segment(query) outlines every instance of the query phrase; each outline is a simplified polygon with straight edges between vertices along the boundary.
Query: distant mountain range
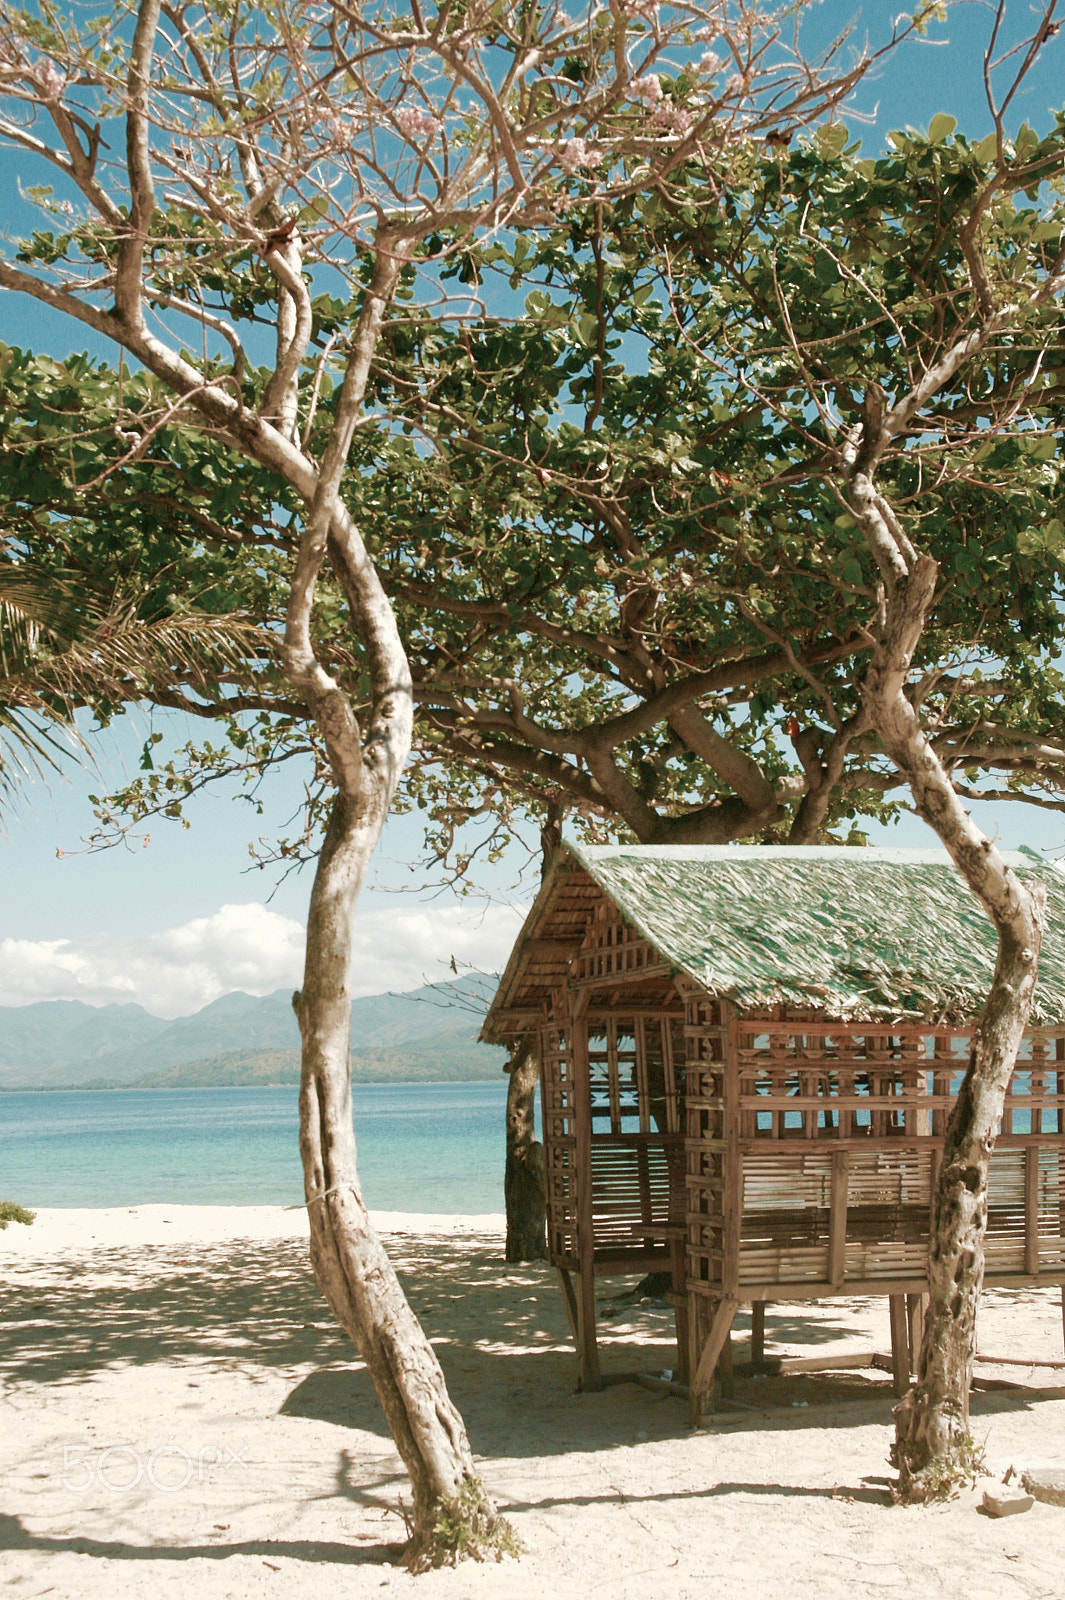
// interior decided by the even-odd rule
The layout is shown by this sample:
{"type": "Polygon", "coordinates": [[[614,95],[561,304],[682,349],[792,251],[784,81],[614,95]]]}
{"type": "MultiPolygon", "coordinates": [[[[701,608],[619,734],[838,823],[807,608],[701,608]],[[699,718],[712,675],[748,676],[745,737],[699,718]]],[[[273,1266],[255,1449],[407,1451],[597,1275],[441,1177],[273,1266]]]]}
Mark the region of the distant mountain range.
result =
{"type": "MultiPolygon", "coordinates": [[[[20,1007],[0,1007],[0,1089],[235,1086],[297,1083],[299,1078],[299,1035],[288,988],[260,998],[243,993],[228,994],[193,1015],[171,1021],[157,1018],[133,1003],[95,1008],[78,1001],[47,1001],[20,1007]]],[[[354,1079],[365,1082],[423,1082],[498,1079],[506,1052],[477,1042],[477,1035],[496,982],[489,976],[475,973],[447,984],[432,985],[404,994],[381,994],[352,1002],[352,1066],[354,1079]]]]}

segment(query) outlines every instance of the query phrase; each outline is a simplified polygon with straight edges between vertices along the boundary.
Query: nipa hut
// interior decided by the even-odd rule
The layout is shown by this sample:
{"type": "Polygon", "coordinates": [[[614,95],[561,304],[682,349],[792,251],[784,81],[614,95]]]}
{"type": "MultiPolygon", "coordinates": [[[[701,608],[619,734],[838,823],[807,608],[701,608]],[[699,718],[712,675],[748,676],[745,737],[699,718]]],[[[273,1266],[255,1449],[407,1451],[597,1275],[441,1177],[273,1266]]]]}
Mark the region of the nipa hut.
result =
{"type": "MultiPolygon", "coordinates": [[[[603,1275],[668,1271],[676,1314],[679,1374],[689,1383],[693,1414],[731,1358],[730,1329],[738,1306],[751,1305],[753,1356],[761,1357],[765,1303],[860,1295],[888,1296],[896,1387],[907,1387],[923,1317],[930,1191],[941,1156],[946,1121],[968,1059],[974,1025],[992,978],[996,942],[984,914],[945,854],[874,848],[668,847],[580,848],[565,844],[552,862],[487,1015],[483,1036],[495,1043],[533,1036],[538,1041],[550,1259],[557,1268],[577,1348],[581,1387],[599,1386],[594,1283],[603,1275]]],[[[1065,1283],[1065,875],[1022,853],[1008,859],[1022,877],[1037,877],[1048,886],[1048,921],[1031,1024],[1013,1076],[991,1165],[985,1282],[992,1286],[1065,1283]]]]}

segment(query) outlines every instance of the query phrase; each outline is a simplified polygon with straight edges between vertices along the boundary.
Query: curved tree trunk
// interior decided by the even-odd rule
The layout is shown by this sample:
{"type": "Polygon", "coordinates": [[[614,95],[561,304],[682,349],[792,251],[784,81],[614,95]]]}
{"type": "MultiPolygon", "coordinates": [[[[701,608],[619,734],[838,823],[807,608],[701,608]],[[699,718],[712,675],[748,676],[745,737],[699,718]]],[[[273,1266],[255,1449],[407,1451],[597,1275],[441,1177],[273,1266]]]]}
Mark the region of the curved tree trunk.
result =
{"type": "MultiPolygon", "coordinates": [[[[315,878],[308,919],[304,982],[294,1001],[302,1038],[300,1137],[315,1275],[339,1323],[351,1337],[364,1361],[412,1483],[413,1510],[406,1562],[411,1570],[518,1546],[477,1479],[463,1421],[450,1400],[436,1355],[408,1304],[367,1214],[358,1178],[350,1086],[350,967],[356,902],[410,748],[413,698],[409,667],[387,595],[338,494],[381,326],[410,242],[396,233],[380,237],[372,279],[367,289],[335,416],[291,580],[283,654],[286,673],[312,714],[324,740],[336,791],[315,878]],[[316,657],[311,624],[316,582],[326,558],[342,588],[362,650],[371,703],[367,726],[360,728],[349,696],[316,657]]],[[[290,274],[295,297],[307,292],[295,274],[290,274]]]]}
{"type": "Polygon", "coordinates": [[[992,986],[980,1020],[965,1078],[948,1122],[943,1159],[930,1209],[929,1300],[915,1387],[896,1408],[895,1463],[900,1472],[899,1497],[913,1501],[925,1500],[972,1475],[973,1445],[969,1430],[969,1403],[977,1308],[983,1281],[989,1164],[1007,1087],[1028,1020],[1036,982],[1045,904],[1043,890],[1025,886],[967,814],[905,691],[906,677],[935,591],[938,569],[932,560],[907,551],[908,572],[895,575],[883,604],[881,633],[862,687],[864,702],[887,753],[907,779],[918,814],[935,830],[997,932],[998,952],[992,986]]]}
{"type": "Polygon", "coordinates": [[[506,1113],[506,1149],[505,1194],[507,1229],[505,1258],[509,1263],[547,1259],[543,1147],[535,1138],[534,1108],[538,1069],[536,1053],[529,1040],[523,1040],[516,1048],[506,1068],[509,1078],[506,1113]]]}
{"type": "Polygon", "coordinates": [[[1021,945],[1011,930],[1002,931],[995,977],[959,1095],[948,1122],[941,1169],[932,1197],[929,1258],[929,1305],[918,1362],[917,1384],[896,1409],[895,1463],[900,1473],[899,1491],[904,1499],[923,1500],[944,1476],[963,1475],[972,1464],[969,1407],[978,1302],[983,1282],[989,1163],[1006,1090],[1027,1021],[1036,980],[1039,925],[1034,918],[1031,945],[1021,945]]]}
{"type": "Polygon", "coordinates": [[[317,871],[308,921],[306,971],[302,990],[293,998],[303,1040],[300,1100],[300,1138],[315,1276],[338,1322],[352,1339],[372,1379],[388,1425],[409,1474],[413,1490],[412,1537],[404,1559],[415,1571],[448,1556],[446,1536],[441,1543],[437,1526],[442,1510],[452,1518],[467,1507],[475,1513],[472,1544],[489,1529],[495,1515],[477,1480],[464,1425],[450,1399],[438,1360],[406,1299],[364,1205],[357,1169],[350,1086],[350,1008],[348,970],[355,899],[384,817],[366,816],[366,807],[341,795],[336,798],[317,871]]]}

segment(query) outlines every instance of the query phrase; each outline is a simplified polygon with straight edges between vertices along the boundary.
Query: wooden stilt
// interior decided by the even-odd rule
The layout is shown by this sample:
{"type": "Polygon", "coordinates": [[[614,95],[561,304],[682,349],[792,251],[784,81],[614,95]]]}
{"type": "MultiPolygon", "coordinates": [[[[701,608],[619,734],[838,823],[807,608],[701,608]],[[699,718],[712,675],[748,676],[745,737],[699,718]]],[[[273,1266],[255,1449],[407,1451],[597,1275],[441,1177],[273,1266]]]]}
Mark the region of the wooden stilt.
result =
{"type": "Polygon", "coordinates": [[[909,1294],[906,1296],[907,1306],[909,1370],[911,1375],[915,1375],[918,1370],[920,1352],[929,1300],[928,1294],[909,1294]]]}
{"type": "Polygon", "coordinates": [[[701,1352],[708,1342],[711,1319],[709,1302],[701,1295],[689,1292],[688,1299],[688,1359],[689,1387],[692,1383],[692,1375],[697,1371],[701,1352]]]}
{"type": "Polygon", "coordinates": [[[603,1387],[599,1363],[596,1332],[595,1291],[594,1272],[589,1268],[580,1272],[577,1301],[578,1325],[578,1385],[581,1391],[593,1391],[603,1387]]]}
{"type": "Polygon", "coordinates": [[[765,1319],[766,1301],[754,1301],[751,1307],[751,1365],[753,1370],[764,1366],[765,1346],[765,1319]]]}
{"type": "Polygon", "coordinates": [[[717,1377],[722,1395],[729,1395],[733,1394],[734,1364],[734,1354],[731,1331],[730,1330],[725,1339],[717,1364],[717,1377]]]}
{"type": "Polygon", "coordinates": [[[737,1300],[731,1296],[724,1296],[717,1304],[713,1317],[708,1338],[700,1355],[697,1367],[690,1385],[689,1420],[694,1424],[698,1417],[703,1396],[711,1389],[719,1359],[729,1339],[732,1324],[737,1308],[737,1300]]]}
{"type": "Polygon", "coordinates": [[[564,1303],[571,1334],[575,1345],[579,1350],[579,1323],[577,1303],[570,1272],[564,1268],[558,1266],[556,1270],[563,1296],[564,1303]]]}
{"type": "Polygon", "coordinates": [[[910,1388],[909,1326],[906,1294],[889,1295],[889,1306],[893,1376],[895,1393],[901,1398],[910,1388]]]}
{"type": "Polygon", "coordinates": [[[578,1386],[583,1392],[602,1388],[596,1337],[595,1287],[594,1259],[595,1243],[592,1191],[591,1152],[592,1119],[587,1019],[588,996],[586,992],[576,997],[571,1010],[571,1051],[575,1077],[574,1117],[577,1154],[576,1190],[577,1252],[579,1270],[577,1290],[578,1352],[578,1386]]]}
{"type": "Polygon", "coordinates": [[[689,1321],[687,1291],[685,1242],[682,1238],[670,1240],[671,1266],[671,1298],[674,1308],[677,1343],[677,1378],[683,1383],[687,1383],[690,1371],[689,1362],[689,1321]]]}

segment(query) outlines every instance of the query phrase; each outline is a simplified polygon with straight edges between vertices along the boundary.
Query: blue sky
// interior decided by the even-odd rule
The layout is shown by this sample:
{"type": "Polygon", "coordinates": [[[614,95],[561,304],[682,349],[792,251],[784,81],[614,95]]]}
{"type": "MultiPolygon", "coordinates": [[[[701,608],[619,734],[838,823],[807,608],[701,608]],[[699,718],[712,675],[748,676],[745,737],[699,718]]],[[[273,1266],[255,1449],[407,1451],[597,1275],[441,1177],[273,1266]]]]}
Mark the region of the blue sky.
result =
{"type": "MultiPolygon", "coordinates": [[[[161,822],[152,827],[148,846],[88,855],[79,843],[93,823],[87,794],[111,787],[136,768],[148,720],[138,715],[92,742],[97,771],[85,774],[71,761],[62,776],[28,785],[0,820],[0,1005],[66,996],[97,1004],[132,999],[165,1016],[189,1012],[234,987],[260,992],[299,982],[301,926],[310,883],[307,872],[281,883],[248,869],[248,839],[282,829],[299,802],[296,774],[270,776],[263,790],[268,814],[257,819],[230,794],[203,798],[190,811],[192,830],[161,822]]],[[[471,899],[421,889],[418,818],[395,818],[386,829],[373,882],[363,898],[353,973],[354,993],[410,988],[448,975],[451,961],[497,971],[505,962],[518,922],[513,884],[519,861],[478,874],[471,899]]],[[[951,9],[947,21],[930,29],[933,42],[909,44],[858,90],[854,108],[875,120],[851,124],[869,154],[881,148],[887,130],[908,125],[924,127],[939,110],[956,116],[960,132],[979,139],[991,126],[981,83],[981,54],[992,10],[967,2],[951,9]]],[[[85,347],[84,337],[55,314],[0,290],[0,340],[62,354],[85,347]]],[[[1023,806],[979,807],[978,821],[1003,843],[1065,852],[1065,817],[1023,806]]],[[[886,35],[900,5],[823,2],[806,8],[804,25],[808,50],[856,18],[856,33],[875,43],[886,35]]],[[[1045,126],[1049,107],[1065,99],[1065,36],[1056,38],[1015,104],[1011,122],[1045,126]]],[[[0,152],[0,195],[8,227],[15,234],[33,227],[33,211],[18,198],[16,159],[0,152]]],[[[888,834],[872,829],[876,842],[923,845],[935,843],[928,830],[913,818],[888,834]]],[[[1006,20],[1013,36],[1033,25],[1030,5],[1011,0],[1006,20]]],[[[516,898],[526,903],[533,884],[516,898]]]]}

